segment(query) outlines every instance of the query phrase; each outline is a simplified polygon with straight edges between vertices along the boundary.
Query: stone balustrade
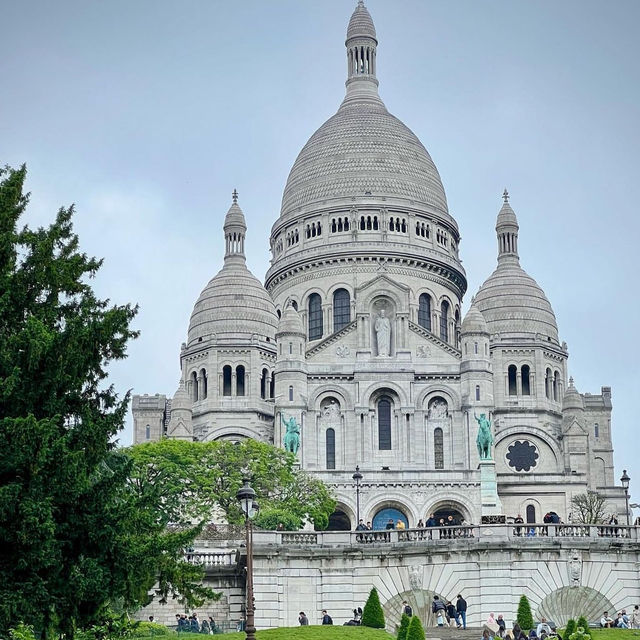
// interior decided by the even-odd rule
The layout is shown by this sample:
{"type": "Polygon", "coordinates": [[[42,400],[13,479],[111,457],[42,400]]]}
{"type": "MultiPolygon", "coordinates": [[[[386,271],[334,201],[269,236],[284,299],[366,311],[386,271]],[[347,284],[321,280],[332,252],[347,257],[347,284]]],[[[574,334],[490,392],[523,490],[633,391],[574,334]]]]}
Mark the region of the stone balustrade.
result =
{"type": "Polygon", "coordinates": [[[234,549],[229,550],[213,551],[195,551],[186,553],[185,558],[189,563],[203,566],[205,568],[230,567],[236,565],[238,560],[238,552],[234,549]]]}

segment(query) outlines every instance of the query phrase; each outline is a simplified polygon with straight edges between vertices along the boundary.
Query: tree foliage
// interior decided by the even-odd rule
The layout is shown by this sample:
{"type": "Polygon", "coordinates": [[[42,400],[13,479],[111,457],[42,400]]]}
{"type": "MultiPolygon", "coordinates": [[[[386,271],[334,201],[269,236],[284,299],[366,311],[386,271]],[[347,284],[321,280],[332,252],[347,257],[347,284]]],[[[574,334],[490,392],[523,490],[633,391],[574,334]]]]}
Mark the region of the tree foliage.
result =
{"type": "Polygon", "coordinates": [[[517,622],[522,630],[529,630],[533,628],[534,622],[529,601],[527,597],[523,594],[520,599],[517,612],[517,622]]]}
{"type": "Polygon", "coordinates": [[[406,640],[425,640],[425,633],[421,622],[418,616],[413,616],[410,620],[409,626],[407,631],[406,640]]]}
{"type": "Polygon", "coordinates": [[[132,607],[147,602],[147,592],[160,573],[160,589],[169,594],[178,584],[186,597],[198,601],[211,593],[198,586],[201,572],[179,559],[194,532],[168,532],[155,512],[159,496],[150,492],[140,497],[128,482],[132,461],[114,448],[113,437],[122,427],[129,397],[120,398],[106,380],[109,362],[125,358],[127,342],[137,334],[129,326],[137,310],[129,305],[119,306],[97,298],[89,284],[102,262],[81,252],[72,225],[73,207],[60,209],[49,228],[19,228],[19,220],[28,205],[28,196],[22,192],[27,169],[0,169],[0,541],[0,634],[22,620],[46,636],[56,630],[72,637],[77,626],[93,623],[114,600],[132,607]]]}
{"type": "Polygon", "coordinates": [[[401,621],[397,636],[397,640],[406,640],[409,626],[411,619],[407,614],[403,612],[402,614],[401,621]]]}
{"type": "Polygon", "coordinates": [[[572,497],[571,501],[573,517],[573,522],[580,524],[600,524],[604,522],[606,514],[605,505],[606,507],[606,498],[593,491],[587,491],[586,493],[578,494],[572,497]]]}
{"type": "MultiPolygon", "coordinates": [[[[584,616],[580,616],[577,621],[576,626],[576,630],[581,627],[583,630],[583,634],[586,636],[593,637],[587,620],[584,616]]],[[[565,636],[567,635],[565,632],[565,636]]]]}
{"type": "Polygon", "coordinates": [[[380,602],[378,593],[375,587],[370,590],[370,594],[364,607],[361,621],[361,625],[372,628],[385,629],[385,622],[384,613],[380,602]]]}
{"type": "Polygon", "coordinates": [[[574,619],[569,619],[562,635],[562,637],[567,639],[571,636],[570,635],[574,633],[577,627],[576,622],[574,619]]]}
{"type": "Polygon", "coordinates": [[[236,444],[228,441],[194,442],[165,439],[157,442],[138,444],[127,450],[134,463],[133,485],[140,494],[161,485],[164,498],[163,515],[168,521],[176,523],[191,523],[209,520],[218,513],[230,524],[240,524],[244,518],[236,497],[244,476],[249,477],[263,515],[255,524],[273,529],[281,520],[286,529],[299,528],[305,518],[326,528],[329,516],[335,508],[335,502],[325,484],[297,468],[294,456],[277,447],[250,439],[236,444]]]}

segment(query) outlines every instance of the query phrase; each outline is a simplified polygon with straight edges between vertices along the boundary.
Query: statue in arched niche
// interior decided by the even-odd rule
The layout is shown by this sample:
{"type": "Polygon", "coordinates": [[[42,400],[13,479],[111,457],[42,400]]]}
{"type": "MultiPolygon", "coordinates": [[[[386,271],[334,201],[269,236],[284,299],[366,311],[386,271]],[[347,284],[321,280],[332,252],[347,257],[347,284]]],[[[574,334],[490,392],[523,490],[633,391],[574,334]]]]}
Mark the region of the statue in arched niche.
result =
{"type": "Polygon", "coordinates": [[[340,418],[340,406],[337,401],[333,397],[327,403],[322,405],[321,411],[321,415],[323,422],[334,424],[338,422],[340,418]]]}
{"type": "Polygon", "coordinates": [[[440,398],[434,398],[429,404],[428,419],[446,419],[448,416],[448,404],[444,399],[440,398]]]}
{"type": "Polygon", "coordinates": [[[380,311],[374,325],[377,341],[377,353],[378,357],[389,357],[390,353],[391,331],[391,324],[389,319],[386,315],[386,311],[383,307],[380,311]]]}

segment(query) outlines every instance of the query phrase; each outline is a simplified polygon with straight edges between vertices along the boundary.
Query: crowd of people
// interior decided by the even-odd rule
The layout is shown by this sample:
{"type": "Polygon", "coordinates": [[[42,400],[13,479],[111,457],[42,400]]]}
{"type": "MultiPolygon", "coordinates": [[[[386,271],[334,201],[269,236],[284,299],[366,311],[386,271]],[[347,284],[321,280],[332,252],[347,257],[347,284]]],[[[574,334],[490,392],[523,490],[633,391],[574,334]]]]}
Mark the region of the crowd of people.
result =
{"type": "Polygon", "coordinates": [[[456,601],[455,606],[451,601],[442,599],[436,595],[433,600],[431,609],[436,618],[436,624],[441,627],[446,625],[466,629],[466,625],[467,603],[460,593],[456,597],[456,601]]]}
{"type": "Polygon", "coordinates": [[[179,632],[186,632],[206,634],[212,634],[216,633],[216,625],[214,619],[210,616],[200,621],[196,612],[188,616],[185,614],[176,614],[176,630],[179,632]]]}
{"type": "Polygon", "coordinates": [[[600,626],[604,628],[611,628],[640,629],[640,609],[639,605],[636,605],[630,615],[627,614],[626,609],[623,609],[617,613],[616,618],[614,619],[610,617],[608,611],[605,611],[600,621],[600,626]]]}

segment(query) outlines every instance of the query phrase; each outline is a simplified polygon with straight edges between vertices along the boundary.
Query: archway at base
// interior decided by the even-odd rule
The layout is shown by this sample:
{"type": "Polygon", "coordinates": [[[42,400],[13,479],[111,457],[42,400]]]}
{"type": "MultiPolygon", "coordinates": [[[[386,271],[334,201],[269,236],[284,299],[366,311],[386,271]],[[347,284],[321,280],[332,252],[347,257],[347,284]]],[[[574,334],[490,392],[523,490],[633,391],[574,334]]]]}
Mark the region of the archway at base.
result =
{"type": "Polygon", "coordinates": [[[443,500],[435,503],[429,510],[425,516],[425,520],[429,517],[430,513],[434,513],[435,517],[438,522],[442,519],[446,521],[449,515],[453,516],[455,523],[459,524],[464,520],[466,524],[471,524],[469,518],[468,510],[460,503],[454,500],[443,500]]]}
{"type": "Polygon", "coordinates": [[[413,615],[419,616],[424,628],[437,626],[435,615],[431,611],[432,603],[435,595],[446,602],[441,595],[434,592],[421,589],[414,589],[400,593],[386,601],[383,606],[387,630],[395,633],[400,625],[402,613],[402,602],[406,600],[413,610],[413,615]]]}
{"type": "Polygon", "coordinates": [[[329,517],[329,523],[327,527],[327,531],[351,531],[351,522],[349,516],[343,511],[337,508],[329,517]]]}
{"type": "Polygon", "coordinates": [[[616,611],[612,603],[601,593],[593,588],[582,586],[566,586],[552,592],[545,597],[537,608],[537,619],[544,617],[563,627],[570,618],[577,619],[582,615],[589,621],[599,620],[602,615],[603,611],[608,611],[613,618],[616,611]]]}
{"type": "Polygon", "coordinates": [[[375,530],[385,530],[389,520],[393,520],[394,528],[399,520],[403,522],[407,529],[409,526],[408,520],[405,514],[397,508],[393,507],[384,507],[376,512],[372,522],[372,528],[375,530]]]}

